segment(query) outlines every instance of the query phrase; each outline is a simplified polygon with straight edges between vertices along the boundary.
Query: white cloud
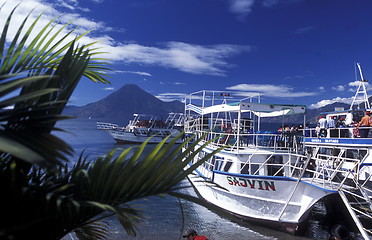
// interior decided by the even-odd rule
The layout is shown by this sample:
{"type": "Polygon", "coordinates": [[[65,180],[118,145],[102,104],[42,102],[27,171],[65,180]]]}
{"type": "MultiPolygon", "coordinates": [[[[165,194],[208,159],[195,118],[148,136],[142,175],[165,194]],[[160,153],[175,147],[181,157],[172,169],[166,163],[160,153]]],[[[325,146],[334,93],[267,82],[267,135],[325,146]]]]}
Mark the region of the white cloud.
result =
{"type": "MultiPolygon", "coordinates": [[[[102,22],[90,20],[80,14],[74,13],[67,13],[58,11],[55,5],[49,4],[41,0],[23,0],[16,10],[12,20],[8,36],[9,40],[15,35],[18,28],[26,15],[33,9],[33,13],[26,25],[26,29],[31,23],[40,13],[45,12],[43,16],[35,27],[34,36],[53,18],[58,17],[59,22],[55,29],[59,29],[68,22],[72,21],[70,28],[77,26],[76,34],[80,34],[92,29],[97,30],[84,37],[79,40],[80,44],[87,44],[98,41],[95,47],[99,47],[101,52],[105,52],[102,56],[118,62],[141,64],[153,65],[170,68],[189,73],[222,76],[225,74],[225,68],[232,67],[227,61],[228,58],[251,50],[251,46],[246,46],[223,44],[204,46],[200,45],[196,45],[180,42],[169,42],[159,46],[145,46],[133,43],[127,44],[119,42],[107,35],[100,33],[115,30],[102,22]]],[[[10,12],[18,2],[16,1],[10,1],[5,4],[1,10],[2,16],[10,12]]],[[[240,5],[247,9],[248,5],[245,0],[235,1],[235,6],[240,5]]],[[[57,4],[65,3],[72,8],[78,3],[74,1],[61,1],[57,4]]],[[[0,18],[0,30],[4,26],[6,17],[0,18]]],[[[76,36],[70,35],[66,40],[71,40],[76,36]]],[[[61,34],[66,34],[69,29],[65,29],[61,34]]]]}
{"type": "Polygon", "coordinates": [[[338,91],[340,92],[345,91],[345,87],[341,85],[340,85],[336,87],[332,87],[333,90],[338,91]]]}
{"type": "Polygon", "coordinates": [[[58,1],[60,6],[67,8],[70,10],[75,10],[75,6],[70,5],[67,3],[62,1],[58,1]]]}
{"type": "Polygon", "coordinates": [[[352,87],[356,87],[359,86],[360,82],[361,81],[355,81],[348,83],[348,86],[352,87]]]}
{"type": "MultiPolygon", "coordinates": [[[[353,100],[354,96],[351,97],[347,98],[344,98],[338,97],[328,100],[322,100],[317,103],[313,104],[310,105],[309,108],[319,108],[337,102],[348,104],[351,104],[353,100]]],[[[361,81],[355,81],[348,83],[348,86],[353,88],[348,89],[349,93],[350,92],[356,93],[356,88],[359,86],[360,82],[361,81]]],[[[336,87],[332,87],[333,90],[338,91],[345,91],[346,89],[344,86],[340,85],[336,87]]],[[[367,82],[365,82],[366,89],[367,91],[372,89],[372,86],[367,82]]],[[[361,100],[360,98],[361,96],[360,94],[357,97],[357,102],[361,100]]],[[[323,86],[322,89],[324,90],[323,86]]]]}
{"type": "Polygon", "coordinates": [[[337,97],[335,98],[334,98],[330,100],[322,100],[317,103],[313,104],[310,105],[309,108],[319,108],[327,105],[332,104],[336,102],[346,103],[347,104],[351,104],[352,102],[352,97],[348,98],[343,98],[337,97]]]}
{"type": "MultiPolygon", "coordinates": [[[[354,81],[347,84],[349,85],[347,86],[351,87],[346,91],[355,93],[357,90],[358,85],[359,87],[360,81],[354,81]]],[[[372,89],[372,85],[367,82],[364,82],[365,86],[367,91],[371,91],[372,89]]],[[[359,90],[363,90],[362,88],[359,90]]]]}
{"type": "MultiPolygon", "coordinates": [[[[348,82],[348,86],[353,87],[358,87],[361,82],[359,81],[354,81],[349,83],[348,82]]],[[[367,90],[372,90],[372,85],[370,84],[368,83],[370,82],[364,82],[364,84],[367,90]]]]}
{"type": "Polygon", "coordinates": [[[116,73],[124,73],[135,74],[145,76],[150,76],[151,78],[152,74],[146,72],[134,71],[125,71],[117,70],[113,72],[116,73]]]}
{"type": "Polygon", "coordinates": [[[136,63],[160,66],[174,68],[186,72],[196,74],[202,74],[223,76],[225,71],[221,68],[230,66],[226,61],[227,58],[252,49],[247,46],[243,46],[223,44],[218,45],[206,46],[195,45],[179,42],[168,42],[163,48],[157,47],[144,46],[137,44],[129,44],[113,47],[106,44],[105,48],[111,53],[108,57],[117,61],[122,61],[126,63],[136,63]]]}
{"type": "Polygon", "coordinates": [[[276,97],[283,98],[292,97],[290,98],[296,97],[300,97],[313,96],[317,94],[316,92],[294,92],[294,89],[290,87],[282,85],[260,84],[239,84],[234,86],[228,87],[225,89],[243,91],[255,92],[259,92],[261,95],[271,97],[276,97]]]}
{"type": "Polygon", "coordinates": [[[182,101],[188,96],[188,94],[180,93],[160,93],[162,94],[158,94],[156,97],[161,100],[164,101],[168,102],[171,101],[177,100],[182,101]]]}
{"type": "MultiPolygon", "coordinates": [[[[239,19],[244,19],[246,15],[250,14],[251,13],[254,6],[256,0],[227,0],[229,8],[229,11],[239,16],[239,19]]],[[[262,1],[257,1],[257,2],[262,4],[263,7],[273,7],[273,6],[281,3],[286,4],[291,4],[303,1],[304,0],[260,0],[262,1]]]]}
{"type": "Polygon", "coordinates": [[[229,10],[233,13],[244,16],[250,13],[254,4],[255,0],[228,0],[229,6],[229,10]]]}
{"type": "Polygon", "coordinates": [[[109,91],[113,91],[116,89],[113,87],[107,87],[102,90],[109,91]]]}

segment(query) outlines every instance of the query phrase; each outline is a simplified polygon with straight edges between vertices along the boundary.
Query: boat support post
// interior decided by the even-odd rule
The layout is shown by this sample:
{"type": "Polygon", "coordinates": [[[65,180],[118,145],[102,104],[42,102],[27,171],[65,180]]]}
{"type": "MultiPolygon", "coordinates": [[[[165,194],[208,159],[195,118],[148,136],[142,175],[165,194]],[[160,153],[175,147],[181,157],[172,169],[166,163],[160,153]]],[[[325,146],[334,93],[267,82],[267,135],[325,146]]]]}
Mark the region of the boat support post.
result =
{"type": "Polygon", "coordinates": [[[278,222],[281,219],[285,211],[294,195],[304,174],[311,159],[311,154],[307,153],[306,155],[307,159],[301,172],[300,176],[299,176],[295,186],[290,196],[287,200],[286,203],[283,208],[278,218],[278,222]]]}
{"type": "Polygon", "coordinates": [[[344,203],[348,211],[351,216],[359,231],[365,240],[369,240],[370,238],[366,231],[365,231],[363,226],[362,224],[356,215],[354,211],[353,211],[347,198],[342,190],[343,189],[339,189],[338,191],[340,196],[344,203]]]}

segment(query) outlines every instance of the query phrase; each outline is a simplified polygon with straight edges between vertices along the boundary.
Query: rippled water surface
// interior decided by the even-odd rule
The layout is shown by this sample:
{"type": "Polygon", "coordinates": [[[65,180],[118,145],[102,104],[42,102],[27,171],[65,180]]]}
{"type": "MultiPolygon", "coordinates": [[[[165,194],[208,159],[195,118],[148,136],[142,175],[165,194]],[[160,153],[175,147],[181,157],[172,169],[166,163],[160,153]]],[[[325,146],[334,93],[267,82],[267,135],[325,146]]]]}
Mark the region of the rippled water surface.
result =
{"type": "MultiPolygon", "coordinates": [[[[140,200],[134,203],[144,208],[145,220],[139,229],[139,235],[135,238],[128,236],[117,221],[113,218],[109,219],[110,227],[110,239],[141,239],[145,240],[182,239],[182,232],[189,228],[193,228],[201,235],[205,235],[211,240],[223,239],[238,240],[284,239],[289,240],[314,239],[329,239],[329,235],[326,226],[322,225],[322,210],[321,206],[313,214],[314,216],[310,223],[305,237],[299,236],[294,236],[250,223],[233,217],[227,214],[217,214],[203,207],[187,201],[167,196],[169,197],[153,197],[140,200]]],[[[72,160],[73,162],[82,151],[90,156],[91,159],[106,153],[115,147],[126,148],[134,145],[117,145],[108,133],[96,129],[96,123],[97,119],[76,119],[60,122],[57,127],[70,131],[70,133],[65,133],[59,132],[55,134],[59,136],[69,143],[74,148],[76,153],[72,160]]],[[[184,190],[193,195],[196,195],[192,187],[184,190]]],[[[77,239],[72,235],[68,235],[63,239],[77,239]]],[[[184,183],[189,184],[186,179],[184,183]]]]}

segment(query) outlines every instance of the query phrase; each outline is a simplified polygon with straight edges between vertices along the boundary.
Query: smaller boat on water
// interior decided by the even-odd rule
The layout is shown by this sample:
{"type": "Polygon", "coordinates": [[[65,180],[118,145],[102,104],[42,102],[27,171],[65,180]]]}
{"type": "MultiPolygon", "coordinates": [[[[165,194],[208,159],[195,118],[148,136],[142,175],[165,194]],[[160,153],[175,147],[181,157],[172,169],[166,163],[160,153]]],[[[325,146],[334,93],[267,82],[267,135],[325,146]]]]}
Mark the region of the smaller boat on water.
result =
{"type": "MultiPolygon", "coordinates": [[[[184,119],[182,113],[169,113],[168,117],[164,120],[161,118],[152,115],[140,114],[133,114],[134,118],[130,120],[128,126],[120,126],[116,124],[104,122],[97,122],[97,128],[100,130],[104,130],[108,132],[118,143],[141,143],[148,139],[148,138],[152,136],[148,143],[158,143],[171,134],[171,137],[167,140],[170,141],[175,136],[179,134],[183,129],[183,123],[184,119]]],[[[180,142],[183,140],[177,140],[180,142]]]]}

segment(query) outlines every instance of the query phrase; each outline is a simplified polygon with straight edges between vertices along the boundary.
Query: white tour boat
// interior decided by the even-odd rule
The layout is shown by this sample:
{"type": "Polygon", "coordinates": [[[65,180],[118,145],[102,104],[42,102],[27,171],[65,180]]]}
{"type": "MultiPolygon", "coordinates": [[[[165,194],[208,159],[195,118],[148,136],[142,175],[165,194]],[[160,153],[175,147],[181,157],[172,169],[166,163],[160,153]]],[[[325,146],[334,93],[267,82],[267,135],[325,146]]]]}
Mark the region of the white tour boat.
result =
{"type": "Polygon", "coordinates": [[[284,119],[286,115],[303,114],[305,123],[306,106],[300,105],[261,104],[259,94],[239,100],[231,93],[215,91],[201,91],[189,95],[185,100],[185,133],[204,139],[195,146],[196,155],[187,167],[196,168],[188,178],[200,196],[217,207],[240,217],[260,222],[294,234],[302,231],[314,205],[319,202],[324,202],[329,213],[339,216],[332,223],[349,225],[346,219],[352,219],[353,226],[367,239],[371,222],[370,179],[370,167],[372,163],[372,139],[360,139],[350,138],[348,143],[342,146],[343,138],[320,138],[316,136],[304,137],[305,128],[294,131],[263,131],[261,119],[268,117],[278,117],[275,119],[284,119]],[[226,147],[199,166],[195,165],[201,158],[221,147],[226,147]],[[338,207],[331,207],[341,203],[338,207]]]}
{"type": "MultiPolygon", "coordinates": [[[[119,143],[142,143],[150,137],[151,137],[148,143],[158,143],[171,134],[171,136],[167,141],[172,141],[173,137],[179,135],[183,129],[183,113],[169,113],[168,117],[164,120],[152,115],[140,114],[134,114],[133,120],[130,120],[128,125],[124,127],[120,126],[116,124],[104,122],[97,122],[97,128],[101,130],[105,130],[119,143]]],[[[183,140],[178,140],[179,144],[183,140]]]]}

